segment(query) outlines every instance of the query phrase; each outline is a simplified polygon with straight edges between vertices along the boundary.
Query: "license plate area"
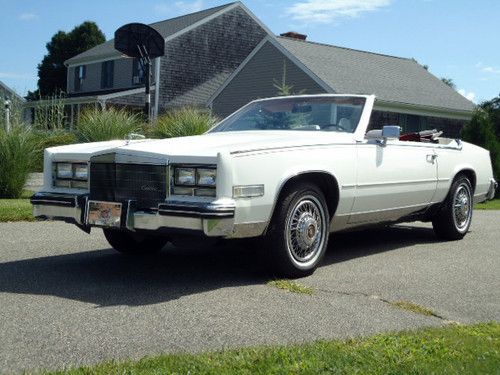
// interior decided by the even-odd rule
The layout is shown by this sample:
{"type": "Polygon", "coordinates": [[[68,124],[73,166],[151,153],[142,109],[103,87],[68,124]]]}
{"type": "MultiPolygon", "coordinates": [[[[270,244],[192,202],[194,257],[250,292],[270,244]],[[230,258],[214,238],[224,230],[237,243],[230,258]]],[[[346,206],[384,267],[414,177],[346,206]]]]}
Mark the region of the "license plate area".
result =
{"type": "Polygon", "coordinates": [[[122,203],[111,202],[93,201],[88,201],[87,220],[88,225],[103,227],[114,228],[120,228],[121,224],[122,208],[122,203]]]}

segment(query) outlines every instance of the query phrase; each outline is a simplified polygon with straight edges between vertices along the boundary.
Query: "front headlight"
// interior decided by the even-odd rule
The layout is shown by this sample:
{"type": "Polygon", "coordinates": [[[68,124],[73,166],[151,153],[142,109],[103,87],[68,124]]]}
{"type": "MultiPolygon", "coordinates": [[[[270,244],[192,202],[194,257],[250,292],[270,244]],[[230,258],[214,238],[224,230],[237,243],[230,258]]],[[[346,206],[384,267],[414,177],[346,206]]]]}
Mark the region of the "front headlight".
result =
{"type": "Polygon", "coordinates": [[[88,176],[89,178],[88,166],[86,163],[78,162],[80,163],[57,162],[53,164],[53,186],[61,188],[86,189],[88,188],[88,176]]]}
{"type": "Polygon", "coordinates": [[[78,180],[85,180],[85,182],[88,178],[88,165],[86,164],[74,164],[74,178],[78,180]]]}
{"type": "Polygon", "coordinates": [[[206,169],[198,168],[197,171],[197,185],[202,186],[209,186],[211,187],[216,185],[216,170],[214,169],[206,169]]]}
{"type": "Polygon", "coordinates": [[[57,178],[64,179],[71,179],[73,176],[73,171],[72,164],[68,163],[57,163],[56,166],[56,174],[57,178]]]}
{"type": "Polygon", "coordinates": [[[196,184],[196,172],[195,168],[176,168],[175,171],[175,184],[178,185],[185,185],[192,186],[196,184]]]}

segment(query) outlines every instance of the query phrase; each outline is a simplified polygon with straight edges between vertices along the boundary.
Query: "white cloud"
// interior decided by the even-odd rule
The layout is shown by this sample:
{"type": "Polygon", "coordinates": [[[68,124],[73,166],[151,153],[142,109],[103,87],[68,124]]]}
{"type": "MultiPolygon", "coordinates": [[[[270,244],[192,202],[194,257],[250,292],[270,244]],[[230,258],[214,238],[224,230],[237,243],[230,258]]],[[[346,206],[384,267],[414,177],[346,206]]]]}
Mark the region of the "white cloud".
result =
{"type": "Polygon", "coordinates": [[[162,13],[166,13],[179,12],[183,14],[191,13],[199,11],[204,9],[204,4],[203,0],[198,0],[194,1],[177,1],[173,3],[169,2],[156,4],[154,7],[155,12],[162,13]]]}
{"type": "Polygon", "coordinates": [[[487,66],[482,68],[481,71],[489,73],[498,74],[500,74],[500,69],[491,66],[487,66]]]}
{"type": "Polygon", "coordinates": [[[476,94],[473,92],[466,92],[466,90],[462,89],[457,90],[459,94],[460,94],[466,98],[467,99],[475,103],[476,103],[476,94]]]}
{"type": "Polygon", "coordinates": [[[31,13],[27,12],[29,13],[24,13],[20,14],[18,18],[23,21],[29,21],[34,20],[40,17],[38,15],[34,13],[31,13]]]}
{"type": "Polygon", "coordinates": [[[354,18],[359,16],[363,13],[374,11],[391,4],[392,0],[306,0],[295,3],[286,9],[286,14],[290,16],[295,20],[312,23],[328,23],[343,18],[354,18]]]}

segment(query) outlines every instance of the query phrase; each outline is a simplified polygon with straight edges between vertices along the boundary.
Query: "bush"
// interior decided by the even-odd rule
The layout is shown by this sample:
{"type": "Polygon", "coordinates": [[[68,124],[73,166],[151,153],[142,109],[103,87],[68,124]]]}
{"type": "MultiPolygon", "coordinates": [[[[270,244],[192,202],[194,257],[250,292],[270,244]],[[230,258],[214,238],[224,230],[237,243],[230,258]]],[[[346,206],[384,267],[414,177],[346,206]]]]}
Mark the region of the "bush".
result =
{"type": "Polygon", "coordinates": [[[492,113],[479,107],[474,113],[472,119],[464,128],[462,132],[462,138],[466,141],[483,147],[489,149],[493,168],[493,173],[497,180],[500,179],[500,142],[495,133],[495,127],[493,120],[492,113]]]}
{"type": "Polygon", "coordinates": [[[31,136],[33,144],[37,151],[32,168],[32,172],[43,172],[43,160],[44,152],[45,148],[66,145],[76,143],[77,139],[74,133],[59,130],[50,132],[46,131],[33,131],[31,136]]]}
{"type": "Polygon", "coordinates": [[[123,109],[110,108],[105,110],[88,110],[83,112],[76,130],[76,137],[79,142],[92,142],[113,140],[120,139],[125,139],[128,134],[140,132],[141,128],[141,118],[139,114],[132,114],[123,109]]]}
{"type": "Polygon", "coordinates": [[[156,138],[168,138],[198,135],[205,133],[207,131],[217,123],[218,119],[210,114],[208,111],[190,107],[186,107],[173,110],[158,118],[156,125],[152,130],[152,136],[156,138]]]}
{"type": "Polygon", "coordinates": [[[22,129],[15,129],[11,132],[7,134],[4,130],[0,130],[0,198],[18,198],[22,195],[23,188],[27,180],[36,156],[37,149],[33,145],[32,138],[30,132],[22,129]]]}

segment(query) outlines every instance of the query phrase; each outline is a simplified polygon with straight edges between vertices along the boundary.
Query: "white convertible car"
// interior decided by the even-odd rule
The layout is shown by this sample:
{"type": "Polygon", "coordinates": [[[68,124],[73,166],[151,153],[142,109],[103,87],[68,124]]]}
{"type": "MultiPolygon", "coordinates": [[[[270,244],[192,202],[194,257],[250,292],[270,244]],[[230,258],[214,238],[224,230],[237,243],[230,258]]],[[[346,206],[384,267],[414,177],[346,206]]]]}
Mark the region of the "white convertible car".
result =
{"type": "Polygon", "coordinates": [[[262,237],[275,272],[289,277],[299,277],[312,273],[325,253],[330,233],[373,224],[413,221],[431,221],[438,237],[450,240],[462,239],[471,224],[473,204],[493,197],[497,184],[493,178],[489,151],[456,139],[441,138],[433,131],[400,136],[399,126],[384,126],[382,130],[367,130],[376,97],[364,95],[310,95],[266,99],[253,101],[225,119],[204,135],[174,139],[113,141],[55,147],[45,150],[43,190],[32,197],[35,217],[71,222],[88,232],[93,227],[100,227],[113,248],[124,253],[145,253],[159,250],[169,241],[188,235],[230,239],[235,238],[262,237]]]}

